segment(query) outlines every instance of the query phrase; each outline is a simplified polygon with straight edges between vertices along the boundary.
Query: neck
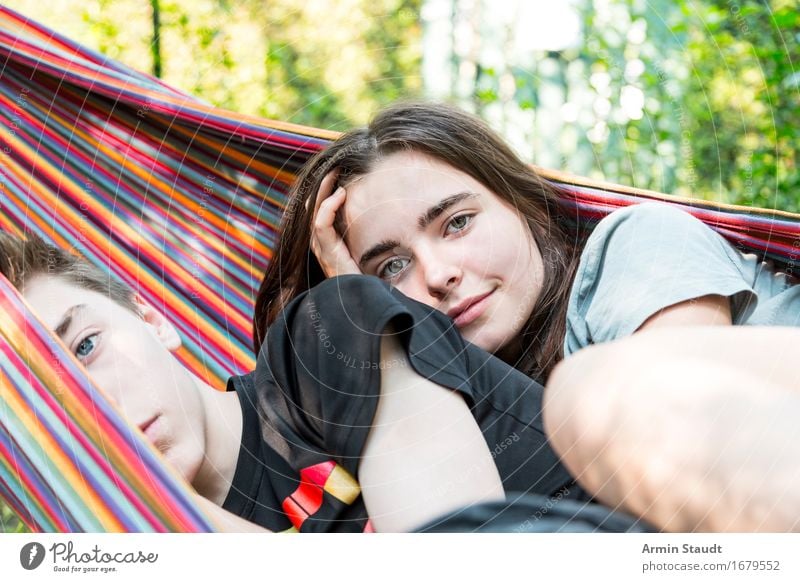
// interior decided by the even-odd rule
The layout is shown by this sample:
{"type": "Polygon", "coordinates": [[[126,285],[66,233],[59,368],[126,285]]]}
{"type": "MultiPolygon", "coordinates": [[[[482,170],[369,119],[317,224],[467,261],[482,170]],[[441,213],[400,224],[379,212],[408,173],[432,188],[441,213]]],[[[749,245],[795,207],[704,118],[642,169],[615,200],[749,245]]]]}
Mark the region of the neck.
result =
{"type": "Polygon", "coordinates": [[[228,493],[236,469],[242,434],[243,418],[238,396],[235,391],[223,392],[212,387],[195,377],[203,403],[205,418],[205,431],[202,436],[205,440],[205,455],[192,484],[199,494],[218,505],[222,505],[228,493]]]}

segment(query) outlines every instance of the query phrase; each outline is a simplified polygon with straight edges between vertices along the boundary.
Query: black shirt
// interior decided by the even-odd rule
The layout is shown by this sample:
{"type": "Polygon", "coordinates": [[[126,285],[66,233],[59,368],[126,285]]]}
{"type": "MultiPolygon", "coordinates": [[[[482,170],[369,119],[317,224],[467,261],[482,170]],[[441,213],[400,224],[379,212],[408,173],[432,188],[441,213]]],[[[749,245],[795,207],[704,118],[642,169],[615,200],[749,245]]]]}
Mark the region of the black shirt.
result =
{"type": "Polygon", "coordinates": [[[547,442],[542,424],[542,386],[500,360],[463,340],[450,318],[389,288],[375,277],[347,276],[328,280],[292,301],[270,328],[252,374],[232,379],[230,385],[239,393],[245,418],[243,441],[233,485],[224,507],[251,521],[280,532],[288,523],[300,531],[371,531],[357,481],[360,459],[375,413],[380,392],[381,367],[389,364],[380,362],[380,337],[390,323],[398,332],[413,370],[446,388],[457,390],[464,398],[484,436],[510,500],[524,492],[583,500],[589,498],[573,481],[547,442]]]}
{"type": "Polygon", "coordinates": [[[355,481],[350,478],[350,495],[345,501],[334,496],[348,480],[341,468],[332,460],[294,470],[268,443],[262,435],[267,426],[259,420],[258,400],[253,379],[255,373],[229,378],[227,390],[236,390],[243,413],[242,440],[235,473],[223,508],[245,519],[275,532],[312,531],[320,532],[333,531],[361,532],[368,528],[368,519],[355,481]],[[324,490],[328,480],[329,491],[324,490]],[[334,488],[334,483],[339,484],[339,489],[334,488]],[[308,520],[310,514],[315,518],[308,520]],[[357,497],[358,503],[352,503],[357,497]]]}

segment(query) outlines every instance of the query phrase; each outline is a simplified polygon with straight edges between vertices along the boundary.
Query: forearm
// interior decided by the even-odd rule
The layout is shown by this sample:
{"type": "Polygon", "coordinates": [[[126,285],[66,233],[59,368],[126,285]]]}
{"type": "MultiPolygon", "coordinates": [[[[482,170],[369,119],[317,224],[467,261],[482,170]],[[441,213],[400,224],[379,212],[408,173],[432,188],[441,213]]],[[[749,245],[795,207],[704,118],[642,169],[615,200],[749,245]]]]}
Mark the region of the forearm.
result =
{"type": "Polygon", "coordinates": [[[486,442],[464,399],[458,394],[416,374],[398,340],[387,334],[381,341],[381,361],[393,364],[403,360],[403,365],[387,365],[382,372],[380,398],[359,471],[359,481],[370,518],[377,531],[410,531],[437,517],[473,503],[505,499],[502,483],[486,442]]]}
{"type": "Polygon", "coordinates": [[[782,531],[798,528],[795,522],[800,514],[800,497],[796,490],[800,452],[800,398],[796,371],[789,362],[797,361],[800,349],[800,330],[790,328],[700,327],[658,329],[610,344],[587,349],[562,363],[552,376],[546,393],[545,408],[546,426],[555,448],[582,484],[612,507],[619,507],[643,517],[655,525],[668,530],[699,530],[782,531]]]}

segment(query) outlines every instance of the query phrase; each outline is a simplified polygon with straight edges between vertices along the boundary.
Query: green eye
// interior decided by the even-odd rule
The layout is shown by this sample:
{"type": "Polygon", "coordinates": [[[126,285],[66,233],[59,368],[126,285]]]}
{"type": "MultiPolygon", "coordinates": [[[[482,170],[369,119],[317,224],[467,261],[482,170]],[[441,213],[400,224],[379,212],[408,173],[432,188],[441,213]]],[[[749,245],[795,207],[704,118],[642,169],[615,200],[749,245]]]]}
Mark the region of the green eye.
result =
{"type": "Polygon", "coordinates": [[[397,275],[404,270],[409,260],[407,259],[394,258],[387,262],[379,271],[379,276],[383,278],[391,278],[397,275]]]}
{"type": "Polygon", "coordinates": [[[472,215],[466,214],[464,215],[460,215],[452,218],[448,224],[447,233],[458,232],[466,228],[470,223],[473,217],[472,215]]]}

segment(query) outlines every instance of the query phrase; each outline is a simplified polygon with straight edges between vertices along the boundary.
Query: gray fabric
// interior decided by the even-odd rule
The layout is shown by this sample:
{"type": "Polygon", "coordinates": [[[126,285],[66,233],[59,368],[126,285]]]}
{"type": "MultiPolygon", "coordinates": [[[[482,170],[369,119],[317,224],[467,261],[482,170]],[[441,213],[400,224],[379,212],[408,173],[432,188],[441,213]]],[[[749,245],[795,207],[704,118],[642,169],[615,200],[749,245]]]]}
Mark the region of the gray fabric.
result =
{"type": "Polygon", "coordinates": [[[734,325],[800,326],[800,285],[793,285],[791,278],[782,273],[775,273],[770,266],[756,257],[739,252],[722,237],[690,214],[666,204],[648,202],[615,211],[600,222],[586,243],[570,296],[567,314],[567,331],[564,347],[567,356],[591,344],[607,342],[632,334],[651,316],[674,304],[712,294],[729,297],[734,325]]]}

